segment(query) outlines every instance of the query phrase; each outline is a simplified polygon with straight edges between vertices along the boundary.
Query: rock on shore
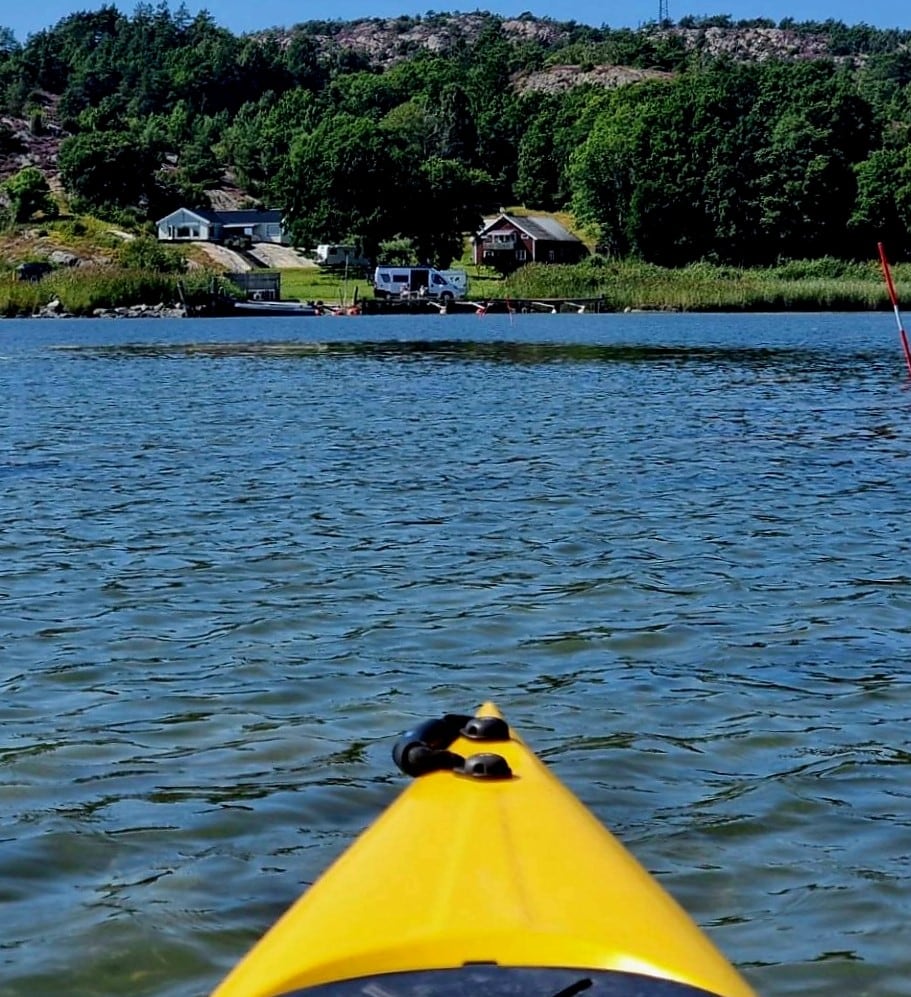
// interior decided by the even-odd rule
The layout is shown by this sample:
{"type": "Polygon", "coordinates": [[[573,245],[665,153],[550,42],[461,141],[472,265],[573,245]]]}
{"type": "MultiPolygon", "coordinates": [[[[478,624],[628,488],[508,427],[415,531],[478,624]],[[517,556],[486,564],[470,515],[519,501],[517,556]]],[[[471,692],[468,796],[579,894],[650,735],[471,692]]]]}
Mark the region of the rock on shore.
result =
{"type": "MultiPolygon", "coordinates": [[[[156,305],[143,304],[128,306],[121,306],[110,308],[98,308],[92,311],[92,318],[181,318],[186,316],[185,308],[178,306],[170,306],[160,303],[156,305]]],[[[53,299],[36,312],[33,317],[42,318],[69,318],[80,317],[66,311],[58,299],[53,299]]]]}

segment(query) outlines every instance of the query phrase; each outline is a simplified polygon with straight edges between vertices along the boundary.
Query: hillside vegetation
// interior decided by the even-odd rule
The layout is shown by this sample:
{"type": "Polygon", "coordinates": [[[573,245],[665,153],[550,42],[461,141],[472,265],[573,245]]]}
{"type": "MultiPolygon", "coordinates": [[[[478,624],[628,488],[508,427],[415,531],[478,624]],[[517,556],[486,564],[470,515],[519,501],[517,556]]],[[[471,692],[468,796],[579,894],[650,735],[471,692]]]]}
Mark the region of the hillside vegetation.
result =
{"type": "Polygon", "coordinates": [[[601,258],[680,267],[703,261],[735,267],[775,266],[789,259],[869,260],[882,239],[897,260],[911,252],[911,33],[838,23],[738,22],[722,17],[615,30],[524,16],[511,20],[484,13],[308,23],[236,37],[207,15],[141,4],[130,17],[109,6],[68,17],[20,43],[0,28],[0,192],[7,230],[20,226],[4,251],[8,260],[47,253],[30,235],[62,216],[90,215],[119,231],[151,233],[151,222],[177,207],[265,205],[282,209],[299,246],[353,239],[373,258],[389,243],[410,245],[415,258],[446,264],[462,255],[464,234],[476,231],[482,216],[510,203],[569,215],[601,258]]]}

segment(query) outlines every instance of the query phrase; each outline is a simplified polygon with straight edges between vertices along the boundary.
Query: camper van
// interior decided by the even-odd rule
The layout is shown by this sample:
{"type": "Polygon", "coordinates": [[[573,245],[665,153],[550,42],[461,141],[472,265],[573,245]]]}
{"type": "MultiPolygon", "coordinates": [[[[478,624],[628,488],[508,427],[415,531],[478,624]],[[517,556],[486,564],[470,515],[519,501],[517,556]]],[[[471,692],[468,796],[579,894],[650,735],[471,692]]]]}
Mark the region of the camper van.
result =
{"type": "Polygon", "coordinates": [[[431,267],[406,267],[378,266],[375,270],[373,282],[374,296],[380,298],[426,297],[443,301],[450,301],[464,298],[467,292],[467,276],[464,271],[451,271],[443,272],[431,267]],[[463,279],[453,275],[461,274],[463,279]]]}
{"type": "Polygon", "coordinates": [[[466,270],[462,269],[448,269],[439,271],[443,277],[451,283],[460,288],[463,293],[463,298],[468,292],[468,274],[466,270]]]}
{"type": "Polygon", "coordinates": [[[337,245],[321,244],[316,247],[315,258],[317,264],[328,269],[342,269],[347,266],[351,268],[363,268],[369,266],[369,261],[361,255],[358,247],[351,245],[337,245]]]}

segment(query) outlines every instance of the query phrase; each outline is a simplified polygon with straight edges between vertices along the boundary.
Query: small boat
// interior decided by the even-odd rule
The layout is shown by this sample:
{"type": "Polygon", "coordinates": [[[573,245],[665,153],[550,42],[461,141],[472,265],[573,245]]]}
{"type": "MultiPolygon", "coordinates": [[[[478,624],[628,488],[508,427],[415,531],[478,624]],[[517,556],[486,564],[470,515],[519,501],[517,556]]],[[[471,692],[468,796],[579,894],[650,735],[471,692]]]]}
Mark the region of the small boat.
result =
{"type": "Polygon", "coordinates": [[[232,313],[236,315],[261,316],[269,315],[282,316],[319,316],[324,314],[323,309],[313,303],[285,300],[260,300],[248,299],[233,301],[232,313]]]}
{"type": "Polygon", "coordinates": [[[397,764],[415,780],[258,942],[213,993],[217,997],[566,997],[587,991],[594,997],[756,997],[753,990],[668,893],[528,748],[491,703],[483,705],[475,716],[449,715],[422,724],[399,741],[392,752],[397,764]]]}

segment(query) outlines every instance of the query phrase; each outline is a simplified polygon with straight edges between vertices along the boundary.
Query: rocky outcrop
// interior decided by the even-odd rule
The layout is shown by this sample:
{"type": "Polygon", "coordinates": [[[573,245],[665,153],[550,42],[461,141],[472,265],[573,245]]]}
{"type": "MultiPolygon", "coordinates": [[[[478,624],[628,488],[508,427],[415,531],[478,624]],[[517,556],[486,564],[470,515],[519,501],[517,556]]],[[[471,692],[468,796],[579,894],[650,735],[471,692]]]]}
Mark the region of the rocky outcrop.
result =
{"type": "Polygon", "coordinates": [[[601,65],[586,69],[573,65],[551,66],[541,71],[515,75],[513,82],[519,92],[535,92],[555,93],[585,85],[610,88],[657,79],[670,79],[673,74],[663,71],[608,65],[601,65]]]}
{"type": "Polygon", "coordinates": [[[537,41],[549,46],[569,38],[567,26],[551,20],[536,18],[530,15],[512,19],[503,19],[477,10],[473,13],[429,14],[423,17],[371,18],[339,23],[330,31],[314,31],[306,24],[290,29],[275,29],[267,34],[287,45],[297,34],[304,34],[315,42],[319,50],[325,54],[340,48],[362,53],[375,68],[387,68],[421,51],[444,54],[460,44],[472,45],[477,42],[483,30],[493,21],[499,21],[504,37],[516,44],[528,41],[537,41]]]}
{"type": "MultiPolygon", "coordinates": [[[[576,25],[525,15],[510,20],[479,11],[474,13],[430,14],[423,17],[373,18],[328,25],[303,24],[291,29],[274,29],[266,34],[285,46],[300,34],[309,37],[323,56],[344,48],[364,55],[373,68],[387,68],[422,51],[444,54],[458,46],[475,44],[486,26],[497,22],[504,37],[516,45],[533,40],[549,47],[569,40],[576,25]]],[[[725,56],[744,61],[765,61],[771,59],[807,59],[834,58],[827,34],[770,27],[647,27],[640,29],[659,38],[672,36],[682,39],[686,48],[713,57],[725,56]]],[[[582,81],[615,87],[621,74],[631,74],[626,81],[635,82],[635,70],[626,67],[607,66],[599,68],[607,71],[582,81]]],[[[547,74],[559,79],[564,66],[556,66],[534,74],[535,88],[560,89],[562,84],[558,81],[546,87],[538,86],[547,74]]],[[[850,62],[850,57],[839,57],[837,61],[850,62]]],[[[518,77],[520,86],[528,77],[518,77]]]]}
{"type": "Polygon", "coordinates": [[[36,90],[30,97],[40,112],[35,121],[40,121],[40,126],[26,119],[9,115],[0,115],[0,126],[8,137],[6,144],[9,150],[5,155],[0,153],[0,183],[27,166],[37,167],[45,175],[52,190],[58,194],[61,190],[57,161],[60,143],[67,133],[58,125],[56,108],[59,96],[36,90]]]}
{"type": "MultiPolygon", "coordinates": [[[[386,69],[422,51],[445,54],[461,45],[476,44],[484,28],[496,22],[505,38],[516,45],[533,40],[550,47],[569,40],[576,25],[528,16],[505,20],[484,12],[460,14],[429,14],[424,17],[372,18],[330,25],[303,24],[291,29],[276,29],[266,34],[284,46],[301,34],[309,38],[323,57],[342,49],[362,54],[374,69],[386,69]]],[[[728,57],[739,61],[806,60],[826,58],[856,66],[862,59],[832,54],[828,35],[771,27],[646,27],[640,30],[653,34],[657,39],[672,37],[682,40],[687,50],[701,52],[706,58],[728,57]]],[[[519,92],[534,91],[559,92],[580,85],[614,87],[668,76],[660,71],[608,64],[589,67],[558,65],[514,76],[514,85],[519,92]]]]}
{"type": "Polygon", "coordinates": [[[853,63],[857,61],[849,57],[836,57],[832,55],[828,37],[819,33],[810,34],[788,29],[768,27],[719,27],[689,28],[675,27],[660,31],[660,35],[677,37],[683,40],[685,47],[691,51],[698,51],[711,58],[726,56],[738,61],[799,60],[831,59],[835,61],[853,63]]]}

